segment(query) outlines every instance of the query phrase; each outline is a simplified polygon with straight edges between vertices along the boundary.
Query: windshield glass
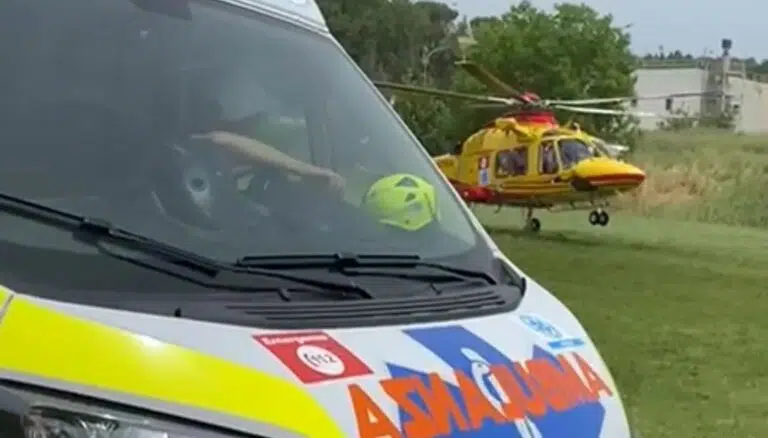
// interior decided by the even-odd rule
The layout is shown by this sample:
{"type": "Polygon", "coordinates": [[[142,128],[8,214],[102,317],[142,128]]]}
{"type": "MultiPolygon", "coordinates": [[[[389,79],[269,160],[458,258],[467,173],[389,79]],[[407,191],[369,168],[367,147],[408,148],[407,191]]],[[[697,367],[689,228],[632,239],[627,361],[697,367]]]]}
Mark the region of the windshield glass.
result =
{"type": "Polygon", "coordinates": [[[592,148],[592,152],[594,156],[603,156],[610,155],[608,152],[608,147],[605,141],[599,138],[595,137],[590,137],[590,141],[592,148]]]}
{"type": "Polygon", "coordinates": [[[565,138],[558,141],[561,160],[562,160],[563,168],[567,169],[573,166],[582,160],[593,157],[593,153],[587,145],[578,139],[572,138],[565,138]]]}
{"type": "MultiPolygon", "coordinates": [[[[415,253],[427,258],[455,256],[471,250],[478,240],[467,216],[407,130],[340,48],[327,36],[216,1],[61,0],[4,0],[0,5],[0,56],[4,60],[0,75],[0,128],[4,158],[0,163],[0,186],[5,192],[74,213],[99,217],[126,229],[211,257],[229,260],[245,255],[292,253],[415,253]]],[[[37,229],[25,233],[16,227],[14,240],[41,239],[37,229]]]]}

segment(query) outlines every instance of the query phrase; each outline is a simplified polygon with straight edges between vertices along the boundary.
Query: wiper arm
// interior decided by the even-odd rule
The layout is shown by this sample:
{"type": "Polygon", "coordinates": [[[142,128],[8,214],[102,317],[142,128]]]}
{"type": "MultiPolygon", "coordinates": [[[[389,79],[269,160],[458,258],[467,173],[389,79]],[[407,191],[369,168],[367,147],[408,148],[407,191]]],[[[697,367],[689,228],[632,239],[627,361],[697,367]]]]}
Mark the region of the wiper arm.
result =
{"type": "MultiPolygon", "coordinates": [[[[404,269],[421,267],[434,269],[451,275],[461,280],[474,279],[479,279],[491,284],[497,284],[496,280],[487,273],[424,260],[419,255],[411,254],[357,254],[338,253],[334,254],[296,254],[253,256],[243,256],[234,263],[239,266],[278,270],[283,269],[303,269],[322,268],[335,269],[342,272],[351,268],[385,268],[404,269]]],[[[375,275],[383,275],[383,271],[376,271],[375,275]]],[[[402,274],[393,274],[393,275],[408,278],[402,274]]]]}
{"type": "Polygon", "coordinates": [[[75,239],[93,246],[103,253],[127,262],[187,280],[205,286],[212,286],[211,281],[201,281],[187,275],[182,275],[176,270],[114,250],[104,243],[120,246],[125,249],[142,253],[167,262],[174,266],[178,266],[193,270],[212,278],[223,271],[263,276],[280,279],[319,288],[351,293],[363,298],[372,298],[370,292],[351,282],[346,284],[298,276],[267,269],[241,266],[220,262],[139,234],[122,229],[103,219],[79,215],[13,196],[0,193],[0,210],[59,228],[70,230],[75,234],[75,239]]]}

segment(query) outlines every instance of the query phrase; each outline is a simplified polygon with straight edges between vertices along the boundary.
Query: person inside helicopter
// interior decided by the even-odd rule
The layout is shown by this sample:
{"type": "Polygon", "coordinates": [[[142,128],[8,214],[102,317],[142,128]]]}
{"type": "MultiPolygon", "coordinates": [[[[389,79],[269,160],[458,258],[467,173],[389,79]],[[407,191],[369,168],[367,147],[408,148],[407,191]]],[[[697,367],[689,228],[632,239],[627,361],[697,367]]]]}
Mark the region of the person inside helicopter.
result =
{"type": "Polygon", "coordinates": [[[563,138],[558,141],[559,149],[563,167],[565,169],[571,168],[581,161],[593,157],[593,154],[587,145],[580,140],[575,138],[563,138]]]}
{"type": "Polygon", "coordinates": [[[542,144],[542,170],[541,170],[543,174],[554,174],[558,172],[558,165],[554,145],[551,141],[542,144]]]}

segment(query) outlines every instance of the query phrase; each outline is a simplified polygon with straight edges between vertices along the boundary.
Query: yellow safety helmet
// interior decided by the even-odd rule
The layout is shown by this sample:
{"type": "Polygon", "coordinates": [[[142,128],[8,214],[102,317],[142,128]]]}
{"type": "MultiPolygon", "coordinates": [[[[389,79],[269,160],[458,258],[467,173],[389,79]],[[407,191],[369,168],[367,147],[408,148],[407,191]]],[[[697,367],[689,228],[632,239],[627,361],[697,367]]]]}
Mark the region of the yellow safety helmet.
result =
{"type": "Polygon", "coordinates": [[[423,179],[409,174],[395,174],[380,179],[373,183],[363,197],[362,206],[371,214],[378,218],[380,222],[409,231],[416,231],[425,227],[438,218],[435,189],[432,185],[423,179]]]}

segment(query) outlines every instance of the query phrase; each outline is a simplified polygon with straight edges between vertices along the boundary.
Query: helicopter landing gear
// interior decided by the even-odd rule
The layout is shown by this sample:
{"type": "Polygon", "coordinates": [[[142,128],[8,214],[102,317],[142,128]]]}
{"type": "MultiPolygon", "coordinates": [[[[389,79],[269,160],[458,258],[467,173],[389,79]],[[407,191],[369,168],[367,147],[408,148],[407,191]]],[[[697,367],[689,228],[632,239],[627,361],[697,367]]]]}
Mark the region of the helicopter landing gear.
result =
{"type": "Polygon", "coordinates": [[[589,215],[589,223],[594,226],[600,225],[601,226],[605,226],[610,222],[610,217],[608,213],[603,210],[593,210],[589,215]]]}
{"type": "Polygon", "coordinates": [[[526,225],[526,229],[529,231],[534,232],[534,233],[539,231],[541,227],[541,223],[539,219],[534,217],[529,220],[526,225]]]}
{"type": "Polygon", "coordinates": [[[539,231],[541,227],[541,221],[537,218],[533,217],[533,209],[527,209],[524,214],[525,218],[525,229],[534,233],[539,231]]]}

